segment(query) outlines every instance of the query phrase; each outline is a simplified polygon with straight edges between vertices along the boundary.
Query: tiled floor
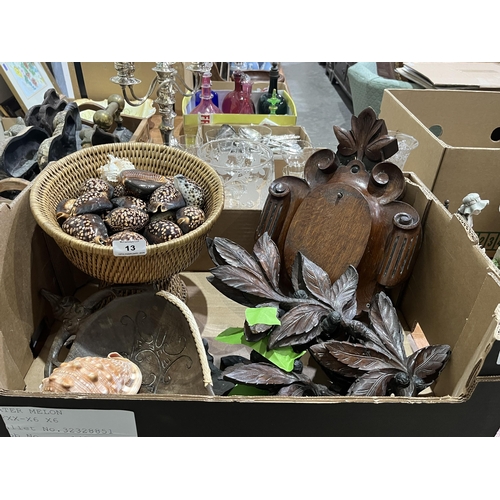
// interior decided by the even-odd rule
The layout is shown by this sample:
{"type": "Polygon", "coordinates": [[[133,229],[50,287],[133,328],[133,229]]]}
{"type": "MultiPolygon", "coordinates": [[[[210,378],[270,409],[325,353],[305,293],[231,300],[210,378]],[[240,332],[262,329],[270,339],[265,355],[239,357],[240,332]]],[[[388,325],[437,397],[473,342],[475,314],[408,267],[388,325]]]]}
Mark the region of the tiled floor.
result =
{"type": "Polygon", "coordinates": [[[297,110],[297,125],[304,127],[315,147],[325,147],[335,150],[337,146],[337,141],[333,132],[333,126],[337,125],[349,129],[352,113],[352,107],[347,97],[337,85],[332,85],[325,72],[325,68],[317,62],[281,62],[283,71],[293,100],[297,110]]]}

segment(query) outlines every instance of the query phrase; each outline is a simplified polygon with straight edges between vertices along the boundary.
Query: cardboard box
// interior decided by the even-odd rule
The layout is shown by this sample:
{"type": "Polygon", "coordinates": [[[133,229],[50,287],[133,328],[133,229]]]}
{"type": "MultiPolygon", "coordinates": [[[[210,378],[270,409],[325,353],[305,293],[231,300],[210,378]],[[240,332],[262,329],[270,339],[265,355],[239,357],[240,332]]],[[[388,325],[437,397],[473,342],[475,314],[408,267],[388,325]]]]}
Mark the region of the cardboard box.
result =
{"type": "MultiPolygon", "coordinates": [[[[298,126],[270,126],[272,131],[272,135],[281,136],[290,134],[296,136],[301,140],[306,140],[312,142],[304,127],[298,126]]],[[[285,163],[280,154],[274,154],[274,160],[275,178],[280,178],[283,174],[283,170],[285,163]]],[[[206,136],[206,132],[221,128],[222,124],[219,125],[202,125],[201,130],[201,135],[205,143],[206,136]]],[[[235,125],[233,127],[237,130],[245,125],[235,125]]]]}
{"type": "MultiPolygon", "coordinates": [[[[421,215],[423,222],[423,242],[412,276],[395,302],[406,325],[420,324],[430,343],[448,343],[452,349],[451,359],[441,374],[431,395],[411,398],[393,397],[270,397],[170,395],[49,395],[36,392],[43,369],[43,359],[38,358],[30,364],[29,340],[40,315],[41,304],[38,295],[39,287],[55,286],[55,276],[45,266],[64,267],[64,260],[52,252],[33,220],[29,209],[28,188],[6,211],[0,212],[1,232],[9,236],[0,241],[0,270],[3,287],[0,308],[0,416],[0,435],[9,435],[5,426],[7,416],[21,411],[49,415],[71,409],[80,419],[101,409],[100,417],[117,412],[130,418],[139,436],[198,436],[243,435],[288,436],[297,435],[297,422],[303,422],[299,432],[306,436],[494,436],[500,426],[497,413],[485,413],[498,408],[500,398],[494,396],[490,387],[499,388],[496,379],[484,386],[477,375],[493,342],[500,312],[500,276],[475,242],[471,241],[458,218],[446,210],[413,173],[408,173],[405,201],[413,205],[421,215]]],[[[207,281],[208,272],[186,272],[181,275],[189,291],[188,303],[205,337],[213,337],[229,326],[242,326],[244,308],[216,292],[207,281]]],[[[250,245],[250,235],[231,233],[231,238],[241,244],[250,245]]],[[[210,236],[221,235],[214,230],[210,236]]]]}
{"type": "MultiPolygon", "coordinates": [[[[284,84],[278,82],[278,92],[283,95],[288,104],[288,115],[282,115],[240,114],[217,113],[208,116],[209,122],[199,123],[200,119],[198,115],[192,115],[188,113],[195,107],[195,100],[194,96],[184,98],[182,102],[182,112],[184,119],[184,127],[185,133],[193,133],[201,124],[212,125],[228,123],[229,124],[262,124],[267,125],[270,119],[274,124],[282,126],[292,126],[296,125],[297,117],[297,113],[295,105],[290,95],[284,88],[284,84]]],[[[212,82],[212,89],[218,93],[219,101],[219,107],[221,107],[224,98],[230,91],[234,90],[234,82],[212,82]]],[[[263,91],[267,88],[268,83],[264,82],[256,82],[253,87],[252,92],[252,99],[255,105],[257,105],[258,100],[263,91]]]]}
{"type": "MultiPolygon", "coordinates": [[[[311,142],[310,138],[306,131],[304,127],[300,126],[277,126],[265,125],[272,129],[272,135],[276,135],[279,136],[291,134],[297,136],[299,139],[304,140],[311,142]]],[[[222,124],[216,125],[201,125],[201,135],[205,143],[206,141],[206,133],[213,130],[217,130],[221,128],[222,124]]],[[[231,126],[237,131],[238,131],[240,127],[244,127],[246,125],[240,125],[236,124],[231,126]]]]}
{"type": "Polygon", "coordinates": [[[396,68],[396,71],[409,80],[419,84],[425,88],[479,89],[496,89],[500,88],[500,64],[493,62],[405,62],[402,68],[396,68]]]}
{"type": "Polygon", "coordinates": [[[423,182],[441,202],[449,200],[449,211],[456,213],[464,197],[471,192],[478,193],[483,200],[489,200],[489,205],[473,221],[473,229],[477,233],[480,245],[484,247],[488,255],[492,258],[500,242],[500,192],[495,181],[498,177],[498,168],[500,164],[500,119],[495,111],[500,105],[500,93],[484,91],[393,89],[385,90],[381,107],[380,118],[384,119],[389,130],[395,130],[411,135],[418,140],[419,146],[410,153],[404,169],[416,173],[423,182]],[[439,134],[438,138],[431,130],[439,134]]]}

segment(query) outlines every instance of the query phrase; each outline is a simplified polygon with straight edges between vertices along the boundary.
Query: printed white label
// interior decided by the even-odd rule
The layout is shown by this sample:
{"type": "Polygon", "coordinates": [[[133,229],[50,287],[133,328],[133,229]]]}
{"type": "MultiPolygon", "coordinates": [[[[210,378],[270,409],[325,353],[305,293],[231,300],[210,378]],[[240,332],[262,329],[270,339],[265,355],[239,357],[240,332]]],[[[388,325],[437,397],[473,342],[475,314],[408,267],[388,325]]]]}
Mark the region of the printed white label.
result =
{"type": "Polygon", "coordinates": [[[146,241],[142,240],[134,241],[125,241],[120,240],[116,241],[113,241],[113,256],[127,256],[146,255],[146,241]]]}
{"type": "Polygon", "coordinates": [[[32,407],[0,407],[0,414],[5,424],[7,430],[12,437],[129,437],[137,437],[137,431],[134,412],[124,410],[97,410],[63,409],[32,407]]]}

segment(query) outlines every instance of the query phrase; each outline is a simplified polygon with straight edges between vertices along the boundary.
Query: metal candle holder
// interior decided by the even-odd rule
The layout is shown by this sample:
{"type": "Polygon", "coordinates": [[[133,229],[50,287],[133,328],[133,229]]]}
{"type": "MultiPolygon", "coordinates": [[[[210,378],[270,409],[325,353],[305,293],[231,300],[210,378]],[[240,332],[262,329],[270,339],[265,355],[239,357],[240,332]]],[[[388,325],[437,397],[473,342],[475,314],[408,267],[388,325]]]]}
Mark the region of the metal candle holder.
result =
{"type": "Polygon", "coordinates": [[[190,96],[199,90],[201,82],[201,77],[206,67],[206,63],[198,62],[194,62],[186,68],[194,74],[194,88],[190,88],[184,80],[172,66],[176,63],[170,62],[157,62],[155,67],[151,69],[156,72],[156,76],[152,80],[147,93],[144,97],[137,97],[134,92],[133,86],[142,82],[134,76],[135,70],[135,66],[133,62],[115,62],[114,65],[117,75],[109,79],[114,83],[120,84],[124,98],[129,105],[136,107],[144,103],[152,94],[157,87],[157,96],[155,102],[158,106],[158,112],[162,118],[160,129],[162,136],[164,145],[170,145],[170,139],[171,133],[174,129],[174,120],[177,115],[174,110],[175,99],[175,95],[178,90],[183,96],[190,96]],[[130,93],[131,98],[128,96],[127,87],[130,93]]]}

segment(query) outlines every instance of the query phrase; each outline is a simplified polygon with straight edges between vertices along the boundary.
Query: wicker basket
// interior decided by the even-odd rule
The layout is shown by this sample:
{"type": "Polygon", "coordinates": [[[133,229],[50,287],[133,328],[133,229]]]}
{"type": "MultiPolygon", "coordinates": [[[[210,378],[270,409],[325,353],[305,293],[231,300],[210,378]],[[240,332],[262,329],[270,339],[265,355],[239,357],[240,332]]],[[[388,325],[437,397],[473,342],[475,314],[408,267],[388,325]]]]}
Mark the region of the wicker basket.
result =
{"type": "Polygon", "coordinates": [[[217,173],[206,163],[192,155],[177,149],[157,144],[129,143],[100,145],[80,150],[61,159],[46,167],[37,177],[33,183],[30,196],[31,209],[36,221],[45,232],[54,239],[68,259],[78,268],[89,275],[109,283],[151,283],[160,280],[168,280],[178,273],[183,271],[196,260],[204,246],[207,235],[222,211],[224,202],[224,193],[221,181],[217,173]],[[127,158],[138,168],[166,175],[182,174],[199,184],[206,192],[206,220],[203,225],[177,239],[155,245],[147,245],[147,255],[118,257],[113,255],[113,248],[83,241],[70,236],[63,231],[56,219],[56,206],[61,200],[74,197],[85,180],[98,176],[98,168],[109,161],[108,154],[121,158],[127,158]]]}

